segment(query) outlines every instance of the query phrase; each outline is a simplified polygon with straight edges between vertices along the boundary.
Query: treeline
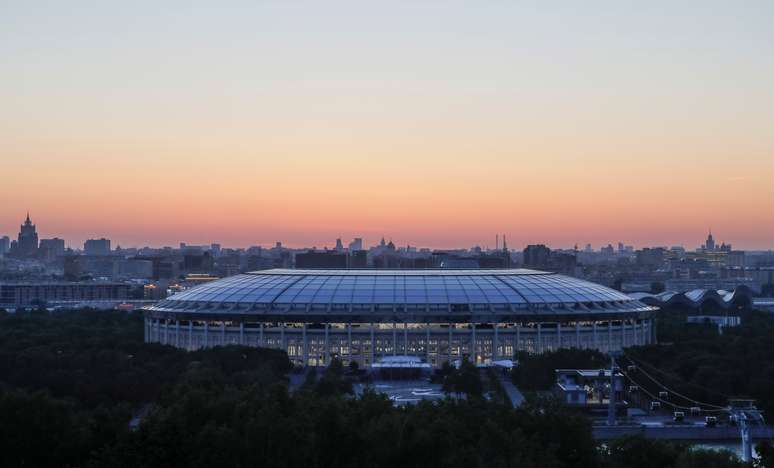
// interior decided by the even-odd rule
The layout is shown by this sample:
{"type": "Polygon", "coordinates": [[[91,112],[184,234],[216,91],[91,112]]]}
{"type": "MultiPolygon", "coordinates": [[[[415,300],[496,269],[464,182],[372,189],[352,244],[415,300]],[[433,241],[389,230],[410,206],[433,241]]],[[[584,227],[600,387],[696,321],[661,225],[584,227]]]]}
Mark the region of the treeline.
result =
{"type": "Polygon", "coordinates": [[[739,461],[725,452],[695,451],[678,444],[628,439],[599,446],[593,439],[587,418],[567,412],[554,401],[537,399],[517,409],[479,397],[480,388],[469,383],[474,367],[466,365],[443,376],[451,392],[466,392],[469,398],[395,408],[385,396],[367,392],[359,399],[351,395],[346,372],[339,364],[311,378],[295,392],[288,392],[286,376],[291,364],[281,351],[230,347],[189,353],[163,346],[142,343],[142,317],[116,312],[79,311],[61,314],[33,313],[0,316],[0,450],[3,467],[169,467],[176,466],[357,467],[432,466],[455,467],[597,467],[624,468],[645,466],[686,467],[739,467],[739,461]],[[130,429],[129,421],[143,417],[137,429],[130,429]]]}
{"type": "Polygon", "coordinates": [[[562,408],[534,407],[514,410],[479,399],[420,404],[416,406],[395,407],[385,396],[367,392],[359,399],[320,395],[313,391],[302,391],[289,395],[284,386],[276,386],[263,393],[249,387],[235,388],[208,381],[206,385],[181,383],[163,404],[164,410],[154,413],[138,431],[130,433],[120,441],[96,454],[92,467],[180,466],[201,467],[217,466],[314,467],[387,467],[404,466],[427,467],[511,466],[542,467],[597,466],[598,455],[587,421],[563,413],[562,408]]]}
{"type": "Polygon", "coordinates": [[[231,385],[249,385],[262,389],[282,381],[290,368],[286,353],[274,350],[237,347],[219,348],[188,353],[171,347],[143,343],[143,320],[141,315],[118,312],[80,310],[53,314],[43,310],[12,314],[0,312],[0,450],[3,466],[33,466],[37,467],[84,466],[95,452],[117,442],[129,433],[129,421],[144,410],[153,407],[182,382],[203,374],[231,385]]]}
{"type": "MultiPolygon", "coordinates": [[[[771,417],[774,413],[774,316],[763,312],[750,312],[742,314],[742,326],[724,329],[721,336],[716,326],[707,324],[685,324],[686,313],[677,309],[661,311],[658,318],[659,341],[668,340],[670,344],[629,348],[627,355],[642,363],[643,370],[668,387],[697,400],[717,404],[725,404],[728,397],[746,397],[756,399],[759,408],[771,417]]],[[[647,381],[647,377],[639,375],[640,380],[647,381]]]]}
{"type": "Polygon", "coordinates": [[[178,385],[159,410],[143,424],[139,431],[128,433],[117,442],[96,453],[89,466],[116,468],[170,466],[203,467],[219,466],[308,467],[492,467],[559,468],[568,467],[631,468],[740,468],[744,466],[732,453],[690,449],[689,445],[634,438],[623,439],[599,446],[592,437],[588,420],[576,414],[571,414],[552,400],[535,400],[516,409],[477,398],[396,407],[383,395],[367,392],[359,399],[321,395],[319,386],[291,394],[281,385],[258,391],[249,387],[235,388],[201,375],[178,385]]]}

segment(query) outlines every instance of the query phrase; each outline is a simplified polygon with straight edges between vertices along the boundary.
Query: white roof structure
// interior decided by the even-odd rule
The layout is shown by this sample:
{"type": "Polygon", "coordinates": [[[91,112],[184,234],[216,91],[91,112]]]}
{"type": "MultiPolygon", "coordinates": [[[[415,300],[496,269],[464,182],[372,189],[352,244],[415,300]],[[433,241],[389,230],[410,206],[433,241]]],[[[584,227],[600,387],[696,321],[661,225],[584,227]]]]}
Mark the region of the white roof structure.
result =
{"type": "Polygon", "coordinates": [[[372,364],[371,367],[375,369],[430,369],[432,366],[428,363],[422,361],[422,359],[416,356],[387,356],[382,358],[377,362],[372,364]]]}
{"type": "Polygon", "coordinates": [[[268,321],[291,315],[300,317],[309,322],[323,322],[349,321],[352,315],[368,316],[367,321],[404,321],[404,315],[413,315],[418,321],[445,322],[450,315],[465,316],[476,315],[479,321],[488,323],[521,320],[559,320],[560,314],[571,320],[594,315],[610,318],[635,316],[652,312],[654,308],[637,301],[622,293],[603,286],[563,275],[523,269],[488,270],[296,270],[275,269],[238,275],[206,283],[170,297],[145,309],[154,316],[179,318],[182,314],[194,319],[199,316],[216,317],[272,316],[268,321]]]}

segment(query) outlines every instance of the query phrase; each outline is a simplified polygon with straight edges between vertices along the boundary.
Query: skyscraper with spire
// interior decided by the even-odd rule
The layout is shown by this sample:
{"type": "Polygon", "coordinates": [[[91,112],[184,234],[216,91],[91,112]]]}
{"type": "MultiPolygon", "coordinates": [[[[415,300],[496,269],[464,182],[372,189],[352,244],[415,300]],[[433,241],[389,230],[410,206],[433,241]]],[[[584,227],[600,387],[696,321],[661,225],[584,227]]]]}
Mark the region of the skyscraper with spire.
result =
{"type": "Polygon", "coordinates": [[[38,235],[36,231],[36,226],[32,223],[28,212],[25,222],[20,226],[20,230],[14,254],[20,257],[32,257],[36,255],[38,250],[38,235]]]}
{"type": "Polygon", "coordinates": [[[710,228],[709,233],[707,239],[705,243],[705,250],[708,251],[714,251],[716,248],[715,242],[710,228]]]}

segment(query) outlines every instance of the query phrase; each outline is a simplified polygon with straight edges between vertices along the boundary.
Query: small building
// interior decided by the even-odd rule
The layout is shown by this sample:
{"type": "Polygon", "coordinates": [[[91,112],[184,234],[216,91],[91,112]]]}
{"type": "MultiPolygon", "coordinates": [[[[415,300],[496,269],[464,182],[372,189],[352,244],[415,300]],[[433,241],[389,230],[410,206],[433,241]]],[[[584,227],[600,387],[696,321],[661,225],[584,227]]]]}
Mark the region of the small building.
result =
{"type": "Polygon", "coordinates": [[[57,304],[71,304],[75,305],[83,303],[119,303],[129,299],[131,284],[110,282],[31,282],[29,283],[0,283],[0,307],[12,309],[30,307],[39,307],[57,304]]]}
{"type": "Polygon", "coordinates": [[[371,364],[371,368],[379,373],[382,378],[397,379],[414,379],[420,376],[425,372],[429,372],[432,368],[432,365],[424,361],[419,356],[396,355],[398,356],[386,356],[371,364]]]}
{"type": "Polygon", "coordinates": [[[720,334],[723,332],[723,328],[730,327],[736,327],[741,325],[741,317],[733,315],[693,315],[687,317],[686,322],[694,324],[713,324],[717,326],[720,334]]]}
{"type": "MultiPolygon", "coordinates": [[[[606,411],[608,407],[611,393],[611,371],[607,369],[556,369],[556,383],[554,392],[567,406],[592,411],[606,411]]],[[[625,410],[627,403],[624,399],[622,375],[616,370],[615,383],[613,390],[617,411],[625,410]]]]}

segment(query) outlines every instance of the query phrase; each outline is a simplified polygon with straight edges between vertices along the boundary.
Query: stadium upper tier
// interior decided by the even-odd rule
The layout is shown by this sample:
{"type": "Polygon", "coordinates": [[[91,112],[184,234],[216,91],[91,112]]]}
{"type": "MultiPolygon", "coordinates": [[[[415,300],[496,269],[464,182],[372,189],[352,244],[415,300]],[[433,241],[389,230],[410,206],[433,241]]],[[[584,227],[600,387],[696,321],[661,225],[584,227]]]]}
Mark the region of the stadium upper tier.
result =
{"type": "Polygon", "coordinates": [[[297,270],[276,269],[243,274],[208,283],[172,296],[145,310],[158,317],[173,316],[194,319],[198,316],[240,316],[258,314],[276,316],[301,315],[323,317],[328,322],[336,315],[346,316],[355,313],[374,316],[395,314],[408,313],[418,316],[484,315],[495,312],[528,318],[541,316],[626,315],[651,312],[653,308],[622,293],[603,286],[563,275],[523,269],[491,270],[297,270]]]}

